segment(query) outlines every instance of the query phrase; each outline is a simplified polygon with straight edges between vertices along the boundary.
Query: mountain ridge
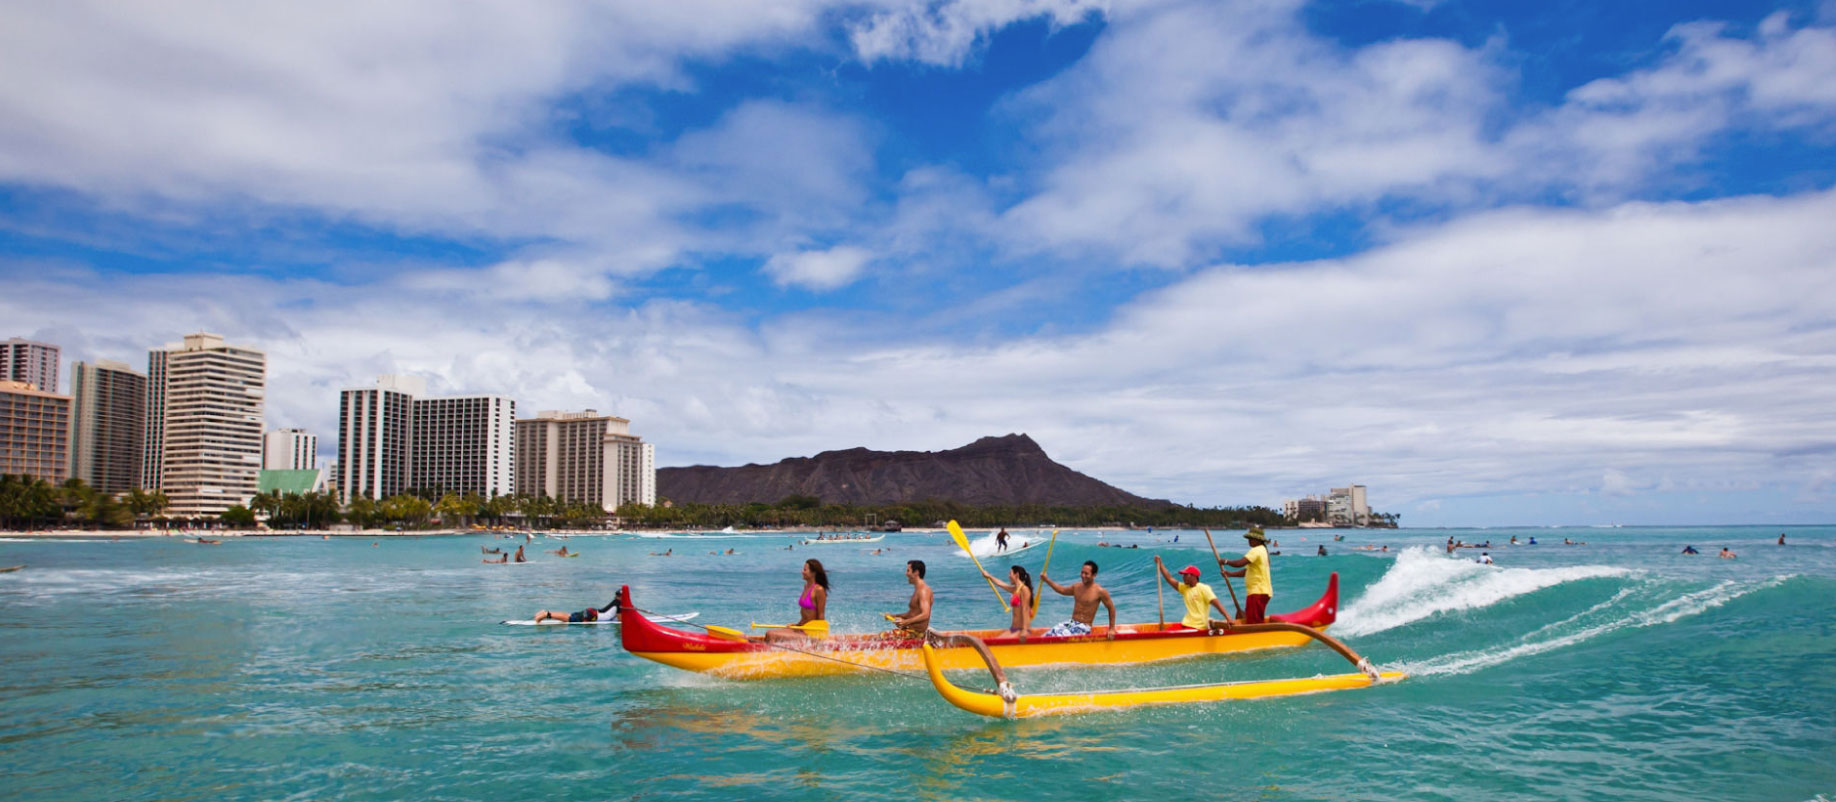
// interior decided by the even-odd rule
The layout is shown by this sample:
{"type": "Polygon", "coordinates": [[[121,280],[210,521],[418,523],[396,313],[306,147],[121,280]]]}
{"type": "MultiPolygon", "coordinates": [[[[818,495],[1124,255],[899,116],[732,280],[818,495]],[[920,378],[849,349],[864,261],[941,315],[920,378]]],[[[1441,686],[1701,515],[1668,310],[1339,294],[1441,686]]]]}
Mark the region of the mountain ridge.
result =
{"type": "Polygon", "coordinates": [[[774,503],[793,495],[814,496],[826,504],[887,505],[932,500],[953,501],[974,506],[1116,506],[1169,507],[1173,502],[1134,495],[1053,461],[1039,445],[1024,433],[984,437],[959,448],[941,451],[876,451],[861,447],[822,452],[810,457],[791,457],[775,463],[725,467],[702,465],[657,469],[658,496],[679,503],[723,504],[774,503]]]}

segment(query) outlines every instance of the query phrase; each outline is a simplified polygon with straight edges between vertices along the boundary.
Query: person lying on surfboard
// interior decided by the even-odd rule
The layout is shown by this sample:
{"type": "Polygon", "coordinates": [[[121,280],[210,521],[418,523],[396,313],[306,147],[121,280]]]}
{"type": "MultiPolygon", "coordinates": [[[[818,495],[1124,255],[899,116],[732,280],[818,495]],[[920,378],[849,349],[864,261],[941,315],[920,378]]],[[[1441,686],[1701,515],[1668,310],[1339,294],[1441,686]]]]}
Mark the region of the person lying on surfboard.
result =
{"type": "Polygon", "coordinates": [[[1085,561],[1080,570],[1080,580],[1069,586],[1061,586],[1042,573],[1040,579],[1057,593],[1074,597],[1074,605],[1071,620],[1060,623],[1047,632],[1044,636],[1052,637],[1090,634],[1094,625],[1094,618],[1099,603],[1108,609],[1109,617],[1107,637],[1113,641],[1115,635],[1116,615],[1112,599],[1107,591],[1095,581],[1099,566],[1093,561],[1085,561]]]}
{"type": "Polygon", "coordinates": [[[905,577],[914,589],[906,611],[901,615],[885,614],[896,628],[894,635],[922,635],[930,625],[933,591],[925,580],[926,565],[922,560],[908,560],[905,570],[905,577]]]}
{"type": "Polygon", "coordinates": [[[813,558],[805,561],[800,574],[805,584],[802,593],[798,599],[799,621],[791,627],[774,629],[766,633],[766,642],[771,643],[809,639],[803,629],[819,622],[826,628],[826,602],[828,598],[830,585],[825,569],[819,560],[813,558]]]}
{"type": "Polygon", "coordinates": [[[572,555],[568,550],[566,545],[564,544],[561,548],[553,550],[547,550],[547,553],[555,554],[561,557],[567,557],[572,555]]]}
{"type": "Polygon", "coordinates": [[[1228,628],[1230,616],[1224,609],[1209,585],[1199,582],[1201,572],[1195,565],[1189,565],[1179,571],[1181,580],[1176,580],[1168,573],[1160,556],[1156,554],[1155,562],[1162,579],[1181,594],[1188,612],[1179,623],[1167,625],[1166,630],[1170,631],[1184,629],[1204,630],[1228,628]],[[1216,608],[1223,617],[1223,621],[1208,619],[1208,607],[1216,608]]]}
{"type": "Polygon", "coordinates": [[[579,623],[596,621],[610,613],[619,604],[615,598],[606,605],[598,608],[590,607],[577,612],[571,612],[542,610],[535,616],[534,621],[538,624],[548,620],[554,620],[569,623],[579,623]]]}

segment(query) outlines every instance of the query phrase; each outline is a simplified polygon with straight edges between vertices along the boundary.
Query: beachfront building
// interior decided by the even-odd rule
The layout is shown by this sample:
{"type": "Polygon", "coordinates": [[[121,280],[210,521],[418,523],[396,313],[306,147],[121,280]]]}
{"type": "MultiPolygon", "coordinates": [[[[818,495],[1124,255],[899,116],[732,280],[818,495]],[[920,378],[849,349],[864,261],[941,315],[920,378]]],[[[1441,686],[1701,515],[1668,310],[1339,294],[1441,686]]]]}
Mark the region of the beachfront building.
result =
{"type": "Polygon", "coordinates": [[[55,484],[63,483],[68,476],[68,443],[71,403],[70,397],[40,390],[33,383],[0,379],[0,474],[34,477],[55,484]]]}
{"type": "Polygon", "coordinates": [[[590,409],[583,412],[541,411],[536,417],[517,421],[517,485],[526,494],[594,504],[610,513],[627,503],[656,504],[654,446],[629,433],[629,420],[614,416],[602,416],[590,409]]]}
{"type": "Polygon", "coordinates": [[[1367,499],[1365,486],[1356,484],[1343,488],[1333,488],[1325,495],[1312,495],[1299,499],[1290,499],[1283,502],[1283,513],[1287,518],[1301,522],[1315,521],[1328,523],[1334,526],[1368,526],[1373,518],[1367,499]]]}
{"type": "Polygon", "coordinates": [[[70,476],[82,480],[91,487],[108,494],[124,493],[141,487],[144,439],[147,427],[147,377],[124,363],[106,360],[93,363],[78,362],[73,365],[71,376],[72,407],[70,439],[70,476]]]}
{"type": "Polygon", "coordinates": [[[487,498],[515,493],[515,402],[498,394],[427,399],[425,381],[417,377],[381,375],[374,387],[344,390],[341,398],[340,433],[336,471],[330,480],[343,503],[357,497],[380,499],[416,491],[431,495],[449,492],[474,493],[487,498]]]}
{"type": "Polygon", "coordinates": [[[515,401],[499,394],[456,397],[415,399],[413,411],[410,486],[432,497],[446,493],[475,494],[487,498],[515,493],[515,401]]]}
{"type": "Polygon", "coordinates": [[[171,502],[167,513],[174,517],[215,517],[232,506],[246,504],[257,490],[263,444],[266,358],[262,350],[226,344],[220,334],[198,333],[185,336],[182,342],[149,352],[146,426],[143,473],[147,489],[161,490],[171,502]]]}
{"type": "Polygon", "coordinates": [[[1370,523],[1371,512],[1366,499],[1366,486],[1353,484],[1345,488],[1332,488],[1327,497],[1327,520],[1337,526],[1364,526],[1370,523]]]}
{"type": "Polygon", "coordinates": [[[60,348],[55,345],[15,337],[0,342],[0,380],[29,383],[41,391],[54,394],[58,392],[58,377],[60,370],[60,348]]]}
{"type": "Polygon", "coordinates": [[[303,429],[291,428],[270,431],[264,437],[263,460],[262,466],[264,470],[313,470],[317,468],[316,450],[317,446],[317,437],[303,429]]]}
{"type": "Polygon", "coordinates": [[[381,499],[406,492],[409,487],[410,451],[415,397],[425,393],[425,381],[417,377],[381,375],[373,387],[344,389],[341,393],[338,449],[334,479],[341,504],[358,497],[381,499]]]}

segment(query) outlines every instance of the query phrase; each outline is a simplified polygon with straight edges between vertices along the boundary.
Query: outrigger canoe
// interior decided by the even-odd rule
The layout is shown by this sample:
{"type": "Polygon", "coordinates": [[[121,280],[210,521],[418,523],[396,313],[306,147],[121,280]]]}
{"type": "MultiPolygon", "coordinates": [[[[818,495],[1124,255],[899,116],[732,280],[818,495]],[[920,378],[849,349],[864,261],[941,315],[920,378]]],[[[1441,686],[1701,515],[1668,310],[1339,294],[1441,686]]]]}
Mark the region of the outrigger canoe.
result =
{"type": "MultiPolygon", "coordinates": [[[[934,687],[947,702],[963,710],[990,717],[1021,718],[1079,713],[1162,704],[1195,703],[1304,694],[1368,687],[1406,679],[1406,672],[1381,672],[1344,645],[1322,636],[1326,643],[1360,668],[1360,673],[1288,679],[1245,681],[1146,689],[1117,690],[1059,694],[1021,694],[1012,687],[990,649],[969,636],[944,634],[931,638],[939,643],[964,645],[978,655],[996,680],[998,690],[971,690],[956,685],[944,676],[941,655],[950,649],[940,649],[927,642],[921,645],[926,671],[934,687]]],[[[1292,626],[1293,625],[1245,625],[1241,627],[1292,626]]]]}
{"type": "MultiPolygon", "coordinates": [[[[836,634],[797,643],[790,649],[766,644],[762,637],[722,637],[704,632],[675,629],[655,622],[633,603],[627,586],[619,589],[622,646],[632,654],[681,669],[735,679],[765,679],[832,675],[879,669],[919,672],[925,668],[921,636],[900,631],[856,634],[836,634]]],[[[1032,629],[1024,641],[1003,629],[961,632],[978,638],[1002,664],[1014,667],[1057,665],[1124,665],[1198,656],[1301,646],[1315,639],[1300,628],[1323,631],[1336,620],[1338,601],[1338,574],[1331,574],[1324,594],[1313,604],[1296,612],[1268,616],[1271,621],[1300,625],[1290,630],[1217,632],[1163,628],[1158,624],[1119,625],[1113,640],[1100,628],[1089,636],[1045,637],[1043,628],[1032,629]]],[[[941,670],[977,669],[985,663],[976,651],[964,645],[935,649],[941,670]]]]}

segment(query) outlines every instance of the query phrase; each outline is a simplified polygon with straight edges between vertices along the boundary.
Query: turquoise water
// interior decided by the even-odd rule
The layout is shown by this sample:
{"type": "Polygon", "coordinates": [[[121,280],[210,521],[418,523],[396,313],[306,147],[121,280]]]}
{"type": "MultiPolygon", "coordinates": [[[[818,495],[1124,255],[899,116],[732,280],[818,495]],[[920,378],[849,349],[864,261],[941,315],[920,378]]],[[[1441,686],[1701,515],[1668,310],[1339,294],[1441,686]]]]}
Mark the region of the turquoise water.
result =
{"type": "MultiPolygon", "coordinates": [[[[791,617],[803,557],[823,558],[835,585],[829,616],[838,629],[869,630],[904,604],[903,559],[928,561],[941,625],[987,627],[1004,623],[986,586],[943,534],[898,533],[875,545],[783,548],[789,537],[570,538],[582,557],[508,566],[480,565],[479,546],[505,543],[489,537],[232,540],[213,548],[170,539],[89,542],[0,540],[0,565],[30,564],[0,578],[0,796],[12,799],[966,799],[1188,797],[1232,799],[1656,799],[1808,800],[1836,793],[1836,527],[1797,527],[1779,548],[1776,528],[1443,530],[1279,533],[1274,611],[1310,604],[1334,570],[1344,582],[1339,636],[1381,665],[1414,673],[1400,685],[1293,698],[1145,709],[1019,722],[988,720],[946,705],[925,682],[886,676],[735,684],[675,670],[624,654],[613,627],[528,628],[497,623],[538,610],[603,604],[623,582],[649,610],[700,613],[697,623],[743,624],[791,617]],[[1448,536],[1495,543],[1493,567],[1443,556],[1437,546],[1448,536]],[[1502,546],[1513,534],[1542,546],[1502,546]],[[1351,549],[1389,543],[1389,555],[1351,549]],[[1740,559],[1715,559],[1726,544],[1740,559]]],[[[1057,578],[1094,558],[1126,621],[1154,621],[1153,553],[1180,567],[1208,554],[1198,533],[1065,532],[1052,559],[1057,578]],[[1142,545],[1138,551],[1096,547],[1099,539],[1142,545]]],[[[1245,658],[1184,661],[1149,667],[1015,671],[1021,692],[1125,687],[1342,672],[1345,663],[1319,647],[1245,658]]],[[[1049,595],[1041,622],[1067,617],[1068,600],[1049,595]]],[[[1018,556],[1037,573],[1043,548],[1018,556]]],[[[1240,551],[1243,539],[1227,533],[1219,546],[1240,551]]]]}

